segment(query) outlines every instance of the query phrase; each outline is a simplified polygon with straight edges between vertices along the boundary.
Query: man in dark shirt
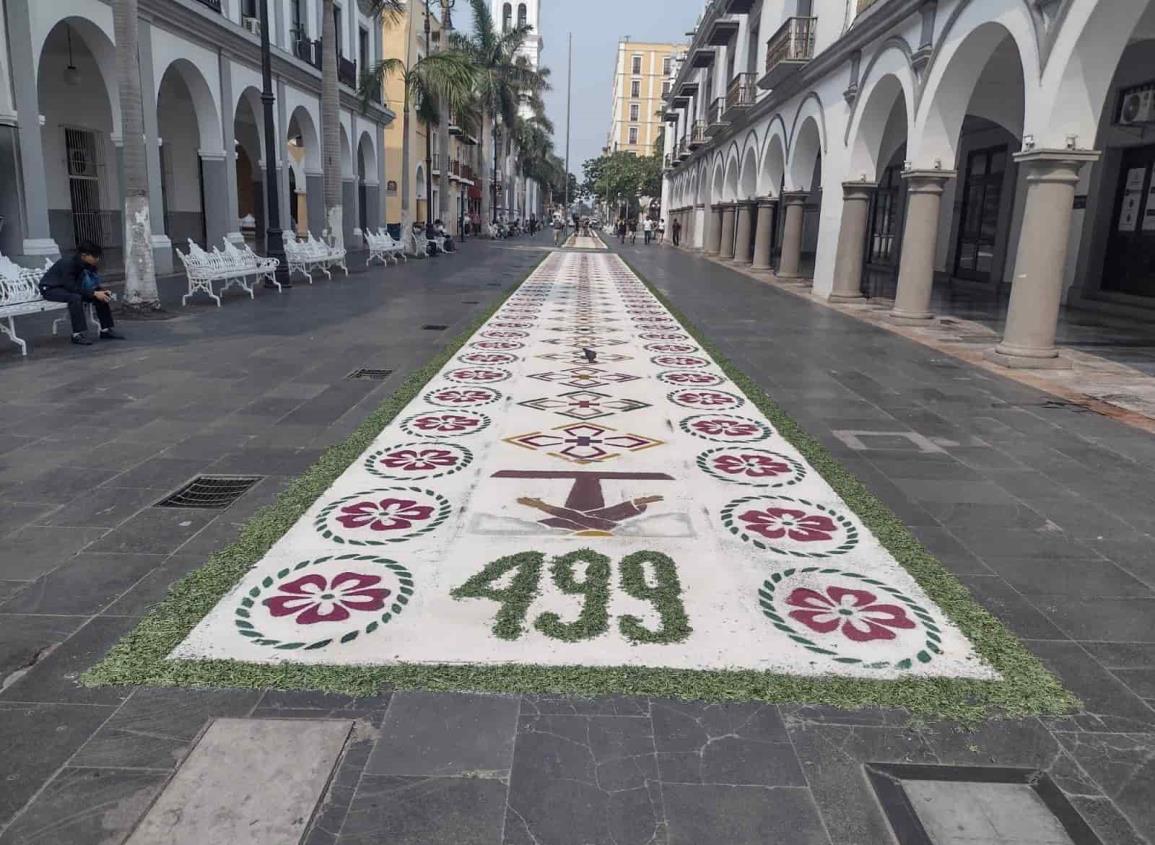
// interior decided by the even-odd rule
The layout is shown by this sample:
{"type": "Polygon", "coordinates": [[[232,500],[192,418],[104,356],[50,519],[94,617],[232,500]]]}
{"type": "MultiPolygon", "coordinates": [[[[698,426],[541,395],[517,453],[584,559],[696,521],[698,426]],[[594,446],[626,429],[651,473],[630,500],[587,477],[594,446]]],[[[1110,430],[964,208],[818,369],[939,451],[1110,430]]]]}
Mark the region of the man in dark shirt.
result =
{"type": "Polygon", "coordinates": [[[103,288],[96,272],[101,258],[101,248],[89,242],[81,242],[73,256],[61,259],[46,271],[39,284],[40,291],[45,300],[67,303],[72,327],[71,343],[82,345],[92,345],[86,333],[88,327],[83,304],[91,302],[101,326],[99,336],[103,340],[121,340],[123,336],[114,331],[114,324],[110,306],[111,294],[103,288]]]}

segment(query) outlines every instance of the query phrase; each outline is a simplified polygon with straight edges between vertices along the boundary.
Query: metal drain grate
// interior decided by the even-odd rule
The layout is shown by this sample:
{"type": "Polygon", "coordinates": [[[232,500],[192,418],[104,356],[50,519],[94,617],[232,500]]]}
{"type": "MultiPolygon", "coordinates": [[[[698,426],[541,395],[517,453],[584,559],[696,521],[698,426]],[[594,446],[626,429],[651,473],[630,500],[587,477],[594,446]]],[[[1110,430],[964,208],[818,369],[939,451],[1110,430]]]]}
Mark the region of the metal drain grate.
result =
{"type": "Polygon", "coordinates": [[[461,304],[476,305],[481,303],[477,300],[461,300],[461,304]]]}
{"type": "Polygon", "coordinates": [[[157,503],[154,507],[175,508],[218,509],[226,508],[262,479],[262,476],[198,476],[179,490],[157,503]]]}
{"type": "Polygon", "coordinates": [[[346,378],[351,379],[384,380],[388,378],[393,372],[393,370],[387,369],[383,369],[361,368],[350,373],[346,378]]]}
{"type": "Polygon", "coordinates": [[[448,327],[447,325],[427,324],[422,327],[423,330],[428,331],[445,331],[448,327]]]}

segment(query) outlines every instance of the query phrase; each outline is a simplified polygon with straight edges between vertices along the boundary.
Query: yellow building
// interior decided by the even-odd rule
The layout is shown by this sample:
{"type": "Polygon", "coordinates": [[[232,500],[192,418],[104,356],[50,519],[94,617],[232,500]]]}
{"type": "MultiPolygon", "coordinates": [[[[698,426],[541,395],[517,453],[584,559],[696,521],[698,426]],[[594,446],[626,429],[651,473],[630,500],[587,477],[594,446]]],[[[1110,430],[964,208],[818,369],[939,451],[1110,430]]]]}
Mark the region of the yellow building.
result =
{"type": "Polygon", "coordinates": [[[686,45],[634,42],[627,38],[619,41],[616,69],[613,81],[611,123],[607,141],[607,152],[626,151],[639,155],[651,155],[663,126],[660,114],[670,81],[674,57],[686,49],[686,45]]]}
{"type": "MultiPolygon", "coordinates": [[[[440,178],[442,167],[448,169],[450,177],[449,199],[445,222],[451,232],[457,233],[460,218],[471,211],[471,193],[476,194],[478,189],[474,184],[478,170],[476,140],[452,127],[447,151],[440,150],[437,126],[429,127],[417,117],[416,104],[411,103],[410,113],[409,204],[410,222],[426,222],[428,213],[426,167],[426,135],[432,129],[432,206],[435,219],[440,215],[440,178]]],[[[397,113],[397,118],[384,129],[386,216],[388,224],[397,224],[401,221],[404,123],[404,84],[400,74],[391,74],[384,83],[384,99],[397,113]]],[[[410,1],[394,20],[383,19],[383,56],[402,58],[408,68],[425,56],[426,41],[424,3],[410,1]]],[[[441,24],[434,4],[430,22],[430,40],[433,51],[439,50],[441,42],[441,24]]]]}

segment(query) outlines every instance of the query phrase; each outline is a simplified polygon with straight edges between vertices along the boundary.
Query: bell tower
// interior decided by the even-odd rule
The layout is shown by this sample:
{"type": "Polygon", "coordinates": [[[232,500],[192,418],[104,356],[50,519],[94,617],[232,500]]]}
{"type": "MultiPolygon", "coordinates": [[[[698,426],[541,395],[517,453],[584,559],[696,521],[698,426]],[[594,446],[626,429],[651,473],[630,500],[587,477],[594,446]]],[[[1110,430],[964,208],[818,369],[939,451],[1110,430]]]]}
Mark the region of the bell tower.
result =
{"type": "Polygon", "coordinates": [[[491,11],[495,25],[502,30],[521,24],[534,28],[521,51],[530,61],[535,68],[540,67],[540,56],[544,45],[540,31],[540,0],[491,0],[491,11]]]}

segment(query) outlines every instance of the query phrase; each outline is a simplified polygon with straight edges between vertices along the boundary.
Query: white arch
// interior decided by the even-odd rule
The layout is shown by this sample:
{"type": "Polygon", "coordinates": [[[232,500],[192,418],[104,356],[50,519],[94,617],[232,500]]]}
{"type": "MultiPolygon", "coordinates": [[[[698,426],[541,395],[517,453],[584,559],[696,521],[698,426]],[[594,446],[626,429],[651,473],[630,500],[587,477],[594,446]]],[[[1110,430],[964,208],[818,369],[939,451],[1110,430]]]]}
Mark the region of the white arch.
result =
{"type": "Polygon", "coordinates": [[[426,191],[426,182],[423,164],[419,163],[416,168],[415,181],[416,190],[415,197],[418,200],[427,200],[426,191]]]}
{"type": "Polygon", "coordinates": [[[79,40],[92,55],[101,76],[111,113],[111,133],[118,137],[122,131],[120,110],[119,89],[116,81],[117,67],[116,51],[111,31],[111,20],[107,27],[87,17],[62,16],[46,29],[36,48],[37,64],[36,71],[39,83],[39,72],[44,59],[44,50],[53,32],[62,25],[70,27],[74,48],[79,40]]]}
{"type": "Polygon", "coordinates": [[[263,165],[265,151],[263,122],[261,118],[262,112],[259,89],[247,85],[236,97],[236,101],[233,108],[233,120],[235,125],[236,118],[244,105],[251,112],[255,125],[258,147],[256,151],[246,148],[246,152],[254,166],[263,165]]]}
{"type": "Polygon", "coordinates": [[[749,146],[743,155],[739,171],[737,194],[737,199],[754,199],[757,194],[758,171],[756,150],[754,146],[749,146]]]}
{"type": "Polygon", "coordinates": [[[775,114],[768,127],[764,141],[758,178],[759,194],[765,196],[777,196],[785,174],[788,146],[788,137],[786,127],[781,114],[775,114]]]}
{"type": "Polygon", "coordinates": [[[1040,147],[1064,148],[1069,136],[1075,136],[1078,148],[1095,147],[1101,114],[1109,96],[1111,82],[1132,34],[1145,16],[1150,17],[1153,7],[1151,2],[1114,2],[1110,0],[1085,0],[1069,7],[1048,58],[1042,81],[1042,104],[1026,125],[1040,147]]]}
{"type": "Polygon", "coordinates": [[[864,176],[869,181],[874,181],[885,164],[881,160],[881,143],[893,110],[898,102],[903,102],[906,119],[905,133],[908,140],[913,134],[913,120],[916,112],[917,84],[907,54],[893,44],[882,49],[874,58],[861,85],[849,125],[848,138],[850,161],[847,178],[852,180],[864,176]]]}
{"type": "Polygon", "coordinates": [[[723,154],[725,163],[725,174],[722,201],[727,202],[733,202],[738,199],[739,181],[739,152],[738,145],[734,141],[723,154]]]}
{"type": "Polygon", "coordinates": [[[376,185],[378,181],[377,174],[377,153],[373,136],[368,130],[363,130],[358,143],[358,167],[364,171],[364,184],[376,185]]]}
{"type": "Polygon", "coordinates": [[[172,74],[180,78],[191,97],[198,127],[200,152],[210,154],[222,153],[222,132],[217,100],[200,70],[189,60],[177,57],[163,71],[157,81],[157,108],[160,108],[160,95],[164,88],[165,78],[172,74]]]}
{"type": "Polygon", "coordinates": [[[714,172],[709,193],[709,202],[713,204],[724,202],[725,177],[725,162],[722,155],[715,156],[714,172]]]}
{"type": "Polygon", "coordinates": [[[343,179],[351,179],[354,175],[352,156],[352,150],[348,132],[343,122],[340,127],[341,163],[341,174],[343,179]]]}
{"type": "MultiPolygon", "coordinates": [[[[941,48],[933,57],[925,73],[925,82],[910,140],[910,157],[915,168],[933,168],[937,162],[945,169],[952,168],[957,157],[960,130],[976,85],[993,54],[1008,37],[1014,41],[1022,68],[1024,91],[1036,90],[1038,83],[1039,52],[1033,24],[1028,13],[1020,4],[1009,4],[1002,0],[971,0],[949,23],[940,37],[941,48]]],[[[1038,125],[1037,97],[1025,97],[1024,125],[1038,125]]]]}
{"type": "Polygon", "coordinates": [[[320,173],[322,169],[322,161],[319,136],[313,116],[308,108],[304,105],[298,105],[291,114],[289,120],[289,131],[292,138],[292,128],[295,123],[301,138],[301,146],[304,150],[303,162],[306,173],[320,173]]]}
{"type": "Polygon", "coordinates": [[[791,136],[788,148],[787,179],[787,187],[792,190],[809,190],[815,187],[811,185],[816,162],[826,149],[827,141],[825,126],[825,117],[820,98],[812,92],[799,105],[791,129],[791,136]]]}

